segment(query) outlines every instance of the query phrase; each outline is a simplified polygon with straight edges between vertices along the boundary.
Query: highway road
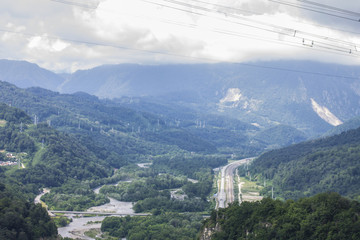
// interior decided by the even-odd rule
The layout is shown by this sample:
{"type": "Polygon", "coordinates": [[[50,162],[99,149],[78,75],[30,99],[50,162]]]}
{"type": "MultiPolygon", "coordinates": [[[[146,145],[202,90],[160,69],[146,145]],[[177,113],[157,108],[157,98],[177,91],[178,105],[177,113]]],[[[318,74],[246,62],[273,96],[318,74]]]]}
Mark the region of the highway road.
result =
{"type": "Polygon", "coordinates": [[[235,201],[233,180],[235,169],[239,167],[241,165],[246,164],[247,161],[251,160],[250,158],[246,158],[241,160],[235,161],[221,168],[221,176],[219,188],[216,198],[217,202],[216,207],[216,209],[220,208],[224,208],[230,203],[235,201]]]}

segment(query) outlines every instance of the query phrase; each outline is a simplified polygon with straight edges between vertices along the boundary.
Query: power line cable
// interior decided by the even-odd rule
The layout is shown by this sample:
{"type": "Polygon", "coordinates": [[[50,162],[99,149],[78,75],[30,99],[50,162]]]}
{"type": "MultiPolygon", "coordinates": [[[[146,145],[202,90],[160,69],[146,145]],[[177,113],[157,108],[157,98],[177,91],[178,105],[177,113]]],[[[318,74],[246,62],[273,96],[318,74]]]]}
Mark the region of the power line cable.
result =
{"type": "Polygon", "coordinates": [[[328,9],[345,14],[351,15],[354,16],[360,17],[360,13],[351,11],[349,10],[343,9],[328,5],[315,2],[306,0],[297,0],[297,1],[305,3],[311,5],[319,6],[321,8],[328,9]]]}
{"type": "Polygon", "coordinates": [[[68,5],[71,5],[79,7],[91,9],[96,9],[98,5],[99,4],[86,4],[72,1],[64,0],[49,0],[51,1],[60,3],[68,5]]]}
{"type": "Polygon", "coordinates": [[[293,7],[310,11],[314,12],[319,13],[330,16],[340,18],[351,21],[360,22],[360,18],[353,18],[341,15],[338,14],[340,14],[349,15],[342,12],[336,12],[338,13],[337,15],[335,10],[330,10],[322,8],[313,7],[305,5],[302,5],[294,3],[284,1],[280,0],[269,0],[269,1],[277,3],[284,5],[293,7]]]}
{"type": "MultiPolygon", "coordinates": [[[[262,13],[253,11],[251,10],[239,8],[231,7],[223,5],[211,3],[206,2],[198,0],[192,0],[190,1],[197,2],[207,4],[231,10],[239,12],[239,11],[245,13],[256,15],[262,15],[262,13]]],[[[333,30],[343,32],[360,35],[360,32],[356,32],[342,29],[325,26],[317,24],[310,23],[292,20],[290,21],[295,22],[311,26],[314,26],[324,28],[331,30],[333,30]]],[[[298,0],[300,1],[302,0],[298,0]]]]}
{"type": "MultiPolygon", "coordinates": [[[[329,37],[316,35],[293,29],[283,27],[248,19],[231,14],[231,16],[242,20],[250,22],[255,23],[276,29],[276,28],[280,28],[277,30],[269,29],[262,26],[258,26],[241,23],[232,21],[227,21],[229,22],[242,25],[248,27],[250,27],[282,35],[295,37],[300,40],[299,45],[302,41],[303,46],[321,48],[328,53],[330,51],[351,54],[354,56],[357,56],[356,52],[359,47],[351,43],[329,37]],[[346,46],[339,46],[331,44],[317,40],[307,39],[309,36],[319,38],[328,41],[335,41],[346,46]],[[303,43],[309,41],[313,44],[305,44],[303,43]],[[303,35],[302,37],[298,35],[303,35]]],[[[166,7],[185,12],[202,16],[209,17],[206,14],[193,12],[193,11],[171,6],[145,0],[143,1],[145,2],[158,5],[164,7],[166,7]]],[[[211,12],[218,12],[218,11],[181,2],[178,1],[164,0],[165,1],[192,8],[196,8],[204,11],[211,12]]],[[[80,6],[77,4],[72,4],[72,2],[64,0],[50,0],[52,1],[66,4],[71,5],[80,6]]],[[[230,8],[225,6],[198,1],[193,0],[193,1],[221,7],[230,8]]],[[[284,44],[285,41],[281,40],[281,44],[284,44]]],[[[219,12],[226,15],[226,12],[219,12]]],[[[214,32],[223,32],[217,30],[214,32]]],[[[292,45],[295,43],[287,44],[288,45],[292,45]]],[[[259,40],[259,37],[256,38],[259,40]]],[[[80,5],[82,7],[84,5],[80,5]]],[[[239,34],[236,35],[239,36],[239,34]]]]}
{"type": "MultiPolygon", "coordinates": [[[[231,21],[227,19],[222,19],[216,18],[220,20],[242,25],[248,27],[254,28],[260,30],[262,30],[281,35],[290,36],[297,38],[303,41],[308,40],[312,42],[317,42],[316,47],[323,48],[329,50],[340,51],[352,54],[358,52],[359,47],[352,43],[341,40],[309,33],[303,31],[299,31],[295,29],[286,28],[279,26],[250,19],[231,14],[217,10],[209,9],[202,6],[197,6],[186,3],[181,2],[174,0],[163,0],[163,1],[191,8],[208,12],[216,13],[227,14],[227,17],[231,17],[237,19],[245,21],[250,22],[250,24],[246,23],[231,21]],[[313,37],[317,38],[331,42],[338,42],[346,46],[335,46],[335,45],[317,40],[307,39],[309,37],[313,37]],[[251,23],[256,23],[257,25],[251,25],[251,23]],[[304,35],[303,37],[300,37],[299,34],[304,35]]],[[[170,8],[198,15],[210,17],[208,15],[193,11],[154,2],[146,0],[142,1],[170,8]]],[[[314,48],[314,43],[310,46],[314,48]]]]}
{"type": "MultiPolygon", "coordinates": [[[[46,36],[47,38],[52,39],[61,39],[61,40],[73,42],[82,44],[93,45],[104,46],[118,48],[128,50],[139,51],[143,52],[174,56],[185,58],[189,58],[199,60],[204,60],[214,62],[219,62],[218,60],[207,58],[202,58],[190,56],[185,56],[183,55],[166,52],[166,53],[158,51],[152,51],[141,49],[131,48],[112,44],[100,43],[86,41],[69,39],[49,36],[46,36]]],[[[293,69],[283,68],[268,66],[259,65],[257,64],[239,63],[231,61],[225,61],[227,62],[251,67],[269,69],[275,70],[292,72],[308,74],[315,75],[331,77],[343,78],[348,79],[359,79],[359,77],[354,77],[338,75],[330,74],[315,72],[305,71],[293,69]]],[[[4,32],[8,32],[25,35],[26,36],[38,36],[38,35],[26,33],[12,31],[0,29],[0,31],[4,32]]]]}
{"type": "MultiPolygon", "coordinates": [[[[282,32],[290,32],[290,36],[291,35],[296,31],[299,35],[299,33],[323,39],[340,42],[343,44],[347,44],[353,47],[355,44],[341,40],[337,39],[310,33],[309,33],[291,28],[284,27],[277,25],[263,22],[254,20],[252,19],[241,17],[233,14],[229,14],[225,12],[217,10],[213,10],[193,5],[191,5],[174,0],[162,0],[165,1],[170,2],[182,5],[189,7],[193,7],[204,10],[210,12],[218,12],[226,15],[227,14],[231,17],[245,21],[250,22],[256,23],[261,25],[271,27],[279,30],[270,30],[278,34],[285,34],[282,32]]],[[[208,4],[218,6],[227,7],[221,5],[215,4],[205,3],[208,4]]],[[[269,29],[260,28],[258,29],[269,31],[269,29]]],[[[202,2],[200,1],[195,1],[198,2],[202,2]]]]}
{"type": "MultiPolygon", "coordinates": [[[[49,39],[62,40],[72,42],[89,45],[98,46],[103,46],[117,48],[134,51],[146,52],[148,53],[174,56],[178,57],[204,61],[205,60],[208,62],[213,62],[215,63],[220,61],[214,59],[197,57],[181,55],[167,52],[166,53],[158,51],[152,51],[127,47],[116,45],[103,43],[99,43],[86,41],[69,39],[50,36],[44,36],[49,39]]],[[[294,69],[269,66],[247,63],[242,63],[231,61],[222,61],[222,62],[240,65],[249,67],[272,70],[289,72],[306,74],[309,75],[313,75],[326,77],[330,77],[346,79],[359,80],[360,76],[358,77],[349,76],[332,74],[317,72],[307,71],[294,69]]],[[[12,31],[1,29],[0,28],[0,32],[5,32],[23,35],[26,36],[38,36],[38,35],[27,33],[12,31]]]]}

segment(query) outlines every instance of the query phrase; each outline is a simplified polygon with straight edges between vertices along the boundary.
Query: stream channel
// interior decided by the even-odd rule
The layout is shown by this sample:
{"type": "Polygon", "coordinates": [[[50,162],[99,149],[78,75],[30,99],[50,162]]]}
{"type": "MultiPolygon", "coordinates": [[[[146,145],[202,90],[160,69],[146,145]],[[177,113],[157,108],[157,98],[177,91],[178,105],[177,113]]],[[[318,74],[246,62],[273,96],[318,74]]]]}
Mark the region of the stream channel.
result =
{"type": "MultiPolygon", "coordinates": [[[[89,240],[95,239],[84,235],[85,232],[94,229],[100,229],[101,225],[101,222],[106,216],[98,216],[88,217],[77,214],[65,214],[64,216],[72,219],[71,223],[65,227],[58,228],[58,233],[63,237],[67,237],[75,239],[84,239],[89,240]]],[[[133,203],[129,202],[125,202],[119,201],[109,197],[110,201],[109,203],[100,206],[92,207],[86,210],[86,212],[105,212],[121,214],[134,214],[133,208],[133,203]]],[[[98,194],[101,187],[106,186],[104,185],[94,189],[94,193],[98,194]]],[[[107,215],[108,216],[112,215],[107,215]]]]}

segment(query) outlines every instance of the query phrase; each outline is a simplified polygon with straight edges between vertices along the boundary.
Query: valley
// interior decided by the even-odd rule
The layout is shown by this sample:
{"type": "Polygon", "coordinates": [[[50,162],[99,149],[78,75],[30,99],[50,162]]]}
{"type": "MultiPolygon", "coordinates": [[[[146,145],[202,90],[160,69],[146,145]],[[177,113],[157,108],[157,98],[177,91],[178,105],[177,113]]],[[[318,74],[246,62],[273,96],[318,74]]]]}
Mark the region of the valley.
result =
{"type": "Polygon", "coordinates": [[[268,240],[360,240],[360,5],[358,1],[322,0],[243,0],[239,1],[163,0],[134,0],[128,1],[106,0],[0,0],[0,240],[268,240]]]}
{"type": "MultiPolygon", "coordinates": [[[[216,221],[213,215],[226,213],[228,208],[247,206],[273,201],[310,197],[328,190],[335,190],[352,199],[359,199],[358,184],[358,130],[352,130],[338,135],[308,140],[319,133],[323,134],[341,121],[331,110],[318,100],[293,106],[305,106],[289,119],[289,108],[277,111],[287,120],[280,122],[268,115],[253,115],[261,101],[254,96],[250,98],[244,88],[236,85],[215,98],[216,105],[209,103],[205,109],[201,98],[192,99],[193,94],[186,93],[190,102],[179,101],[168,96],[144,96],[122,97],[115,99],[102,99],[85,93],[63,94],[35,87],[22,89],[6,82],[0,82],[0,108],[0,148],[5,150],[0,155],[0,162],[6,157],[4,153],[10,152],[20,156],[25,167],[8,166],[0,169],[0,177],[6,189],[17,189],[14,194],[32,203],[40,198],[48,206],[49,212],[55,215],[49,224],[53,230],[47,233],[54,236],[56,228],[62,237],[86,239],[110,239],[114,238],[143,239],[146,235],[158,239],[195,239],[203,230],[203,216],[210,216],[211,221],[216,221]],[[48,193],[40,196],[39,189],[52,189],[48,193]],[[304,125],[297,123],[310,116],[304,125]],[[294,180],[295,176],[302,184],[294,180]]],[[[333,131],[342,127],[356,128],[360,123],[355,119],[337,126],[333,131]]],[[[183,93],[172,97],[183,98],[183,93]]]]}
{"type": "MultiPolygon", "coordinates": [[[[220,172],[221,176],[220,180],[220,184],[218,184],[219,188],[216,198],[216,209],[220,208],[224,208],[231,203],[235,201],[234,192],[234,178],[235,170],[240,166],[246,164],[246,162],[250,160],[249,159],[245,159],[241,160],[235,161],[227,165],[220,168],[220,172]]],[[[235,200],[240,202],[240,198],[235,200]]]]}

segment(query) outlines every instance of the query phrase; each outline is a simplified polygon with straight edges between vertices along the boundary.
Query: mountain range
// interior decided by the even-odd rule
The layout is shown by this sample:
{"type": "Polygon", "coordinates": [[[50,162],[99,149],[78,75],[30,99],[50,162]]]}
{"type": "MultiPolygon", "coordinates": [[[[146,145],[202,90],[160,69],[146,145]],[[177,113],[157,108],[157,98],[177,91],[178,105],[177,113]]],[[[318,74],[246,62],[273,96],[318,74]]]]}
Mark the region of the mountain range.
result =
{"type": "Polygon", "coordinates": [[[133,64],[105,65],[86,70],[79,70],[72,74],[55,74],[32,63],[4,60],[0,62],[0,79],[14,84],[20,87],[38,86],[63,93],[73,93],[81,91],[103,98],[117,99],[130,107],[139,102],[149,102],[171,108],[188,108],[200,113],[208,113],[230,117],[253,125],[260,128],[265,129],[279,125],[286,125],[294,127],[304,133],[306,137],[318,136],[328,131],[334,126],[340,125],[344,122],[360,115],[359,103],[360,99],[360,69],[355,66],[348,66],[313,62],[295,61],[285,61],[238,64],[223,63],[217,64],[165,65],[139,65],[133,64]]]}

